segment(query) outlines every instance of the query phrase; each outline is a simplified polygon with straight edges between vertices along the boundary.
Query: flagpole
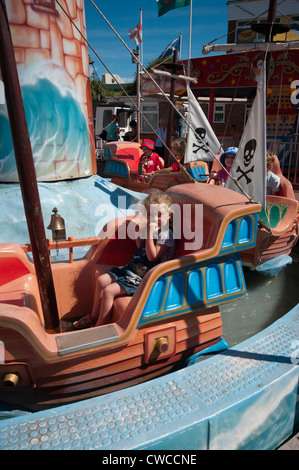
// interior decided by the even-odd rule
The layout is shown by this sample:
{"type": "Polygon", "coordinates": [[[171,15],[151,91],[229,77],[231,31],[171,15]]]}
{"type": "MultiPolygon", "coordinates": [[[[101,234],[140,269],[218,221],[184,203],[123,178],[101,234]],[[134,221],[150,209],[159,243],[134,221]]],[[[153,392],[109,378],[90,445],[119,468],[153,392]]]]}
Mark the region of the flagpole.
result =
{"type": "Polygon", "coordinates": [[[142,8],[140,8],[140,22],[142,33],[142,40],[140,46],[141,50],[141,54],[140,58],[141,66],[143,65],[143,32],[142,15],[142,8]]]}
{"type": "Polygon", "coordinates": [[[188,71],[187,73],[189,77],[190,75],[190,67],[191,49],[191,39],[192,21],[192,0],[190,0],[190,11],[189,28],[189,43],[188,60],[188,71]]]}
{"type": "Polygon", "coordinates": [[[182,45],[182,31],[180,34],[180,45],[179,58],[181,61],[181,57],[182,45]]]}
{"type": "Polygon", "coordinates": [[[143,67],[143,35],[142,14],[142,8],[140,8],[140,19],[141,31],[142,37],[141,35],[140,52],[140,59],[141,69],[139,65],[138,63],[137,66],[137,75],[138,73],[137,80],[137,140],[138,144],[140,142],[141,124],[141,116],[140,111],[141,99],[142,79],[141,68],[143,67]]]}

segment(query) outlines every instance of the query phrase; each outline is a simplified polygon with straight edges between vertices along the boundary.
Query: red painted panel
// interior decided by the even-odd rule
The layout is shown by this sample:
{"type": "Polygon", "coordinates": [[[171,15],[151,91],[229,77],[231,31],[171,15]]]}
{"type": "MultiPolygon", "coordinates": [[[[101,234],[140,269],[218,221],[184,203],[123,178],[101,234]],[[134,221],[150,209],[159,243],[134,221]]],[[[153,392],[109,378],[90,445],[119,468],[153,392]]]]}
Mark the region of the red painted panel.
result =
{"type": "Polygon", "coordinates": [[[117,151],[116,155],[118,158],[127,162],[131,169],[131,170],[136,171],[138,170],[138,166],[140,161],[140,152],[138,148],[131,147],[129,148],[121,148],[117,151]]]}
{"type": "MultiPolygon", "coordinates": [[[[191,59],[191,74],[199,79],[197,84],[191,84],[191,89],[204,88],[215,88],[256,87],[259,73],[259,61],[264,58],[264,53],[259,51],[252,51],[245,53],[244,52],[201,57],[191,59]]],[[[271,55],[269,86],[278,86],[285,85],[290,86],[291,82],[297,78],[297,70],[299,58],[299,50],[288,50],[287,55],[282,51],[273,51],[271,55]]]]}
{"type": "Polygon", "coordinates": [[[24,275],[31,273],[26,266],[25,266],[21,260],[15,257],[0,257],[0,286],[5,284],[24,275]]]}

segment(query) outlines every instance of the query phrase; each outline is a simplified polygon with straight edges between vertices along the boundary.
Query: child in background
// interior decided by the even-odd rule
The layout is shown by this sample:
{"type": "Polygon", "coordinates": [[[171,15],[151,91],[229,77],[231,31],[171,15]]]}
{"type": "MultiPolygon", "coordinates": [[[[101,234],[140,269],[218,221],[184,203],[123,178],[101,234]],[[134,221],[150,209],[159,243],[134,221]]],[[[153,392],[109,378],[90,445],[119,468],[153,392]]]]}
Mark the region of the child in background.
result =
{"type": "MultiPolygon", "coordinates": [[[[238,151],[238,147],[229,147],[225,152],[221,154],[220,159],[220,161],[229,173],[230,171],[235,159],[235,157],[238,151]]],[[[218,171],[216,175],[219,179],[221,184],[224,185],[228,177],[228,174],[223,168],[218,171]]]]}
{"type": "Polygon", "coordinates": [[[180,164],[184,165],[185,152],[186,148],[186,144],[185,140],[181,139],[176,139],[171,145],[173,155],[175,156],[176,160],[170,167],[164,169],[159,171],[159,173],[178,172],[180,169],[180,164]]]}
{"type": "Polygon", "coordinates": [[[185,152],[186,148],[186,142],[182,139],[177,139],[171,144],[173,153],[177,160],[177,161],[172,164],[168,170],[176,172],[180,170],[180,165],[178,164],[184,165],[185,152]]]}
{"type": "Polygon", "coordinates": [[[141,145],[141,149],[143,150],[143,155],[142,153],[140,161],[142,168],[142,173],[144,174],[151,173],[162,168],[163,168],[162,159],[154,150],[155,150],[154,143],[152,140],[148,139],[144,139],[141,145]]]}
{"type": "Polygon", "coordinates": [[[114,298],[125,295],[132,296],[136,290],[145,274],[154,266],[159,263],[171,259],[175,250],[175,242],[171,228],[169,227],[172,216],[171,206],[172,202],[171,198],[160,190],[156,189],[146,197],[142,203],[146,210],[146,218],[140,225],[143,234],[142,238],[136,238],[137,249],[134,254],[132,260],[123,267],[114,267],[109,271],[101,275],[96,279],[95,294],[93,308],[91,314],[88,314],[72,324],[75,329],[81,329],[106,324],[111,320],[114,298]]]}

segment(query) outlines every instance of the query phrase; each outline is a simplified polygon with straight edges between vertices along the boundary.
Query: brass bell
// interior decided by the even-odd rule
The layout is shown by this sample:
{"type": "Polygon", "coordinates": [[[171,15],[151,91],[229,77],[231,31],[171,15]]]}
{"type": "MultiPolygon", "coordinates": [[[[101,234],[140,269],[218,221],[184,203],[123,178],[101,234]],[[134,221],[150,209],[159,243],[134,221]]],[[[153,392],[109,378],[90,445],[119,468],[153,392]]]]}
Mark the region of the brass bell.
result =
{"type": "Polygon", "coordinates": [[[47,229],[52,230],[52,237],[53,241],[62,240],[66,240],[66,236],[65,225],[64,219],[58,214],[58,210],[56,207],[51,211],[54,212],[54,215],[51,215],[51,221],[47,229]]]}

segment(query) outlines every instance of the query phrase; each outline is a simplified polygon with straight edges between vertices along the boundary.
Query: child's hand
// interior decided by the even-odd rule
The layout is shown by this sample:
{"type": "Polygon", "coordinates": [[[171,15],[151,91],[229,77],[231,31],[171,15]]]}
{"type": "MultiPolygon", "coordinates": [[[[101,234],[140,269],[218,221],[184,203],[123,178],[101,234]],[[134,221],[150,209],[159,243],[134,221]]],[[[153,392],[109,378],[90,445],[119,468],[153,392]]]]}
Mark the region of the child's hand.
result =
{"type": "Polygon", "coordinates": [[[151,238],[152,238],[154,234],[158,232],[159,228],[158,223],[155,221],[153,221],[148,224],[148,233],[151,238]]]}

